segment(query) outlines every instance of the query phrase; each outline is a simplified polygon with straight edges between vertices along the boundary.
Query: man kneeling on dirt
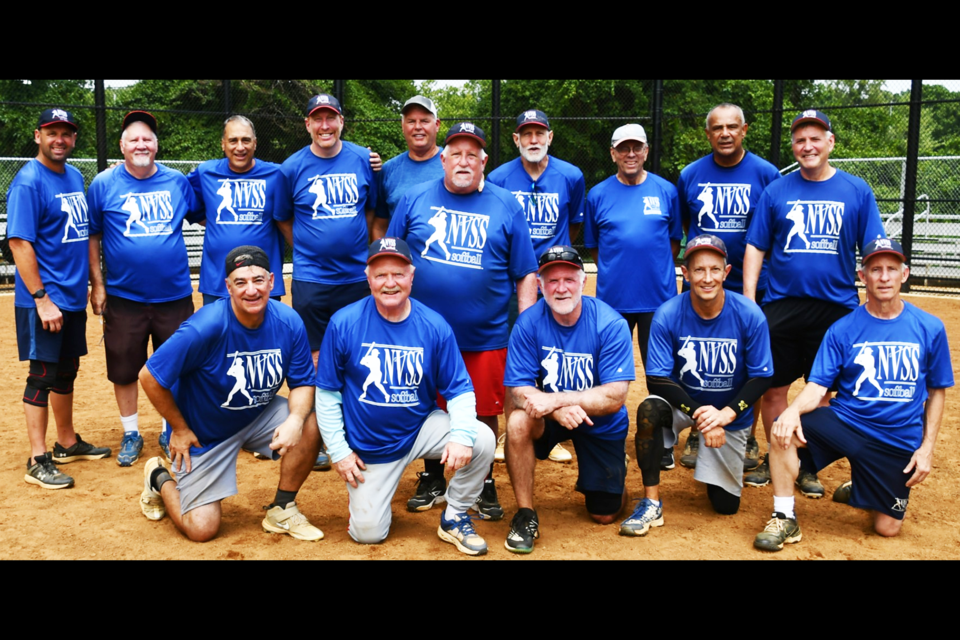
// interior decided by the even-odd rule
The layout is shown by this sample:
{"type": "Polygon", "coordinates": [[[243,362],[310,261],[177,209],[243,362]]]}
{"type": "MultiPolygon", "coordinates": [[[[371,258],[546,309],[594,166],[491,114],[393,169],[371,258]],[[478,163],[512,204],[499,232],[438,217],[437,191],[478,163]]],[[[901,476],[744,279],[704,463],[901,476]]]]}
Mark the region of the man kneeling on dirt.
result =
{"type": "Polygon", "coordinates": [[[755,537],[754,547],[773,552],[802,539],[794,510],[794,482],[798,474],[799,456],[805,456],[804,468],[820,469],[845,456],[850,462],[853,480],[838,487],[833,500],[872,511],[875,531],[882,536],[896,536],[900,531],[911,488],[924,480],[931,471],[933,453],[945,403],[945,388],[953,386],[954,380],[944,322],[901,299],[900,290],[910,273],[900,244],[894,240],[877,239],[865,245],[859,277],[866,287],[866,303],[828,328],[803,391],[773,424],[769,458],[774,492],[774,513],[763,531],[755,537]],[[839,389],[829,407],[816,407],[834,380],[839,389]]]}
{"type": "Polygon", "coordinates": [[[309,474],[319,451],[319,433],[312,410],[314,369],[304,323],[291,308],[269,298],[275,280],[267,254],[256,246],[240,246],[229,252],[226,259],[226,281],[229,297],[207,305],[192,316],[150,358],[138,376],[145,393],[170,426],[169,443],[175,482],[159,456],[146,462],[140,508],[148,519],[159,520],[168,513],[177,528],[192,540],[203,542],[216,537],[221,521],[221,501],[237,493],[236,460],[241,448],[281,459],[280,481],[274,502],[268,506],[262,525],[266,532],[288,534],[299,540],[319,541],[324,535],[300,513],[294,499],[309,474]],[[290,398],[275,395],[286,379],[290,398]]]}

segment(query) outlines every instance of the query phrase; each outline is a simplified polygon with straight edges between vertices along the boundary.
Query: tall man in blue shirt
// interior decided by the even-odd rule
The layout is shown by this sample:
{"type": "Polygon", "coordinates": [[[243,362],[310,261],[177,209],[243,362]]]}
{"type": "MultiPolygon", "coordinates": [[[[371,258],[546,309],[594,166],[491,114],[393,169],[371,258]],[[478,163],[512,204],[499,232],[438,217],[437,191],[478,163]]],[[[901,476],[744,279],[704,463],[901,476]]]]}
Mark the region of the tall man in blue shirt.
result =
{"type": "Polygon", "coordinates": [[[8,210],[7,235],[16,266],[15,285],[16,332],[20,360],[31,362],[23,398],[31,456],[28,460],[25,481],[50,490],[73,487],[74,479],[59,471],[54,464],[110,456],[110,449],[94,447],[75,434],[72,416],[74,383],[79,365],[79,358],[87,353],[86,336],[88,209],[82,175],[65,163],[75,147],[78,127],[71,112],[54,107],[41,113],[34,135],[39,155],[18,172],[7,193],[8,210]],[[52,454],[46,450],[46,433],[49,419],[48,404],[52,406],[57,429],[57,440],[52,454]]]}

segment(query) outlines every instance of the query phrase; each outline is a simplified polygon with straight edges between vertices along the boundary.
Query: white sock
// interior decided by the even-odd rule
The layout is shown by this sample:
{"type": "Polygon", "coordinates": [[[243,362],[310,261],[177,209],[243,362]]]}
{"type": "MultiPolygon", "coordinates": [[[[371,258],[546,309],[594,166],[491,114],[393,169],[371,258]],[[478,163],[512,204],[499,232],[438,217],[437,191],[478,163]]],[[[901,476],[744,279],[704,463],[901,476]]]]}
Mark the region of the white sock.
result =
{"type": "Polygon", "coordinates": [[[134,432],[139,433],[138,420],[138,413],[135,413],[130,416],[125,417],[121,415],[120,419],[124,432],[134,432]]]}
{"type": "Polygon", "coordinates": [[[660,502],[662,501],[658,500],[649,499],[651,503],[653,503],[656,507],[660,507],[662,503],[660,502]]]}
{"type": "Polygon", "coordinates": [[[788,497],[782,497],[774,496],[774,511],[781,513],[789,519],[795,519],[795,497],[791,495],[788,497]]]}
{"type": "Polygon", "coordinates": [[[448,503],[445,509],[444,518],[448,521],[452,521],[459,518],[455,517],[460,513],[448,503]]]}

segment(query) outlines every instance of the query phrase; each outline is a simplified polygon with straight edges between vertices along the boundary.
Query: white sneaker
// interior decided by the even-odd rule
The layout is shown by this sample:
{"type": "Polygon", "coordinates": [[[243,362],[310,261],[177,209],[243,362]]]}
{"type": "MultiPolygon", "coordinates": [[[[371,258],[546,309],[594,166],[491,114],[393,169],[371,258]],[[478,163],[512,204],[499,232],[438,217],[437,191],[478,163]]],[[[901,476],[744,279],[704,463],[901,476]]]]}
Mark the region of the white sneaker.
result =
{"type": "Polygon", "coordinates": [[[150,483],[151,474],[156,469],[160,467],[166,468],[161,457],[153,457],[146,462],[144,466],[144,488],[141,494],[140,501],[140,508],[147,519],[154,521],[161,520],[166,514],[165,506],[160,493],[153,489],[150,483]]]}
{"type": "Polygon", "coordinates": [[[310,541],[319,541],[325,536],[321,530],[309,523],[308,519],[299,511],[295,502],[289,502],[283,510],[279,505],[269,509],[262,523],[264,531],[270,533],[287,534],[299,540],[310,541]]]}
{"type": "Polygon", "coordinates": [[[495,463],[501,463],[505,462],[505,443],[506,433],[502,433],[498,438],[494,458],[495,463]]]}
{"type": "Polygon", "coordinates": [[[551,451],[548,457],[549,460],[560,463],[568,463],[572,461],[572,454],[565,449],[559,442],[551,451]]]}

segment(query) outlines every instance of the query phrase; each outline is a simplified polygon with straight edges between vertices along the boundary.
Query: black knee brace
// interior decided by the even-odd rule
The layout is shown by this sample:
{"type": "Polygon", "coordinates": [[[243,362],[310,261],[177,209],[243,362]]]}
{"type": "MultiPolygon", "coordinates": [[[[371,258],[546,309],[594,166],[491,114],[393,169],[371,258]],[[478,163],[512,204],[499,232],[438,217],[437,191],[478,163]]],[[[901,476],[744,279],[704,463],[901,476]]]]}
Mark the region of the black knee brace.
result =
{"type": "Polygon", "coordinates": [[[29,371],[27,378],[23,399],[24,403],[40,407],[47,407],[49,392],[57,383],[58,364],[36,360],[30,360],[29,371]]]}
{"type": "Polygon", "coordinates": [[[715,485],[707,484],[707,493],[713,507],[716,512],[722,515],[732,515],[738,512],[740,504],[740,497],[734,495],[715,485]]]}
{"type": "Polygon", "coordinates": [[[56,379],[56,386],[50,388],[50,392],[61,394],[69,394],[73,392],[74,388],[74,382],[76,378],[79,367],[79,358],[61,359],[57,366],[56,379]]]}
{"type": "Polygon", "coordinates": [[[660,484],[660,461],[664,453],[663,428],[672,428],[672,408],[667,402],[659,398],[648,397],[638,407],[636,417],[636,424],[635,449],[638,465],[641,471],[644,486],[655,486],[660,484]]]}

